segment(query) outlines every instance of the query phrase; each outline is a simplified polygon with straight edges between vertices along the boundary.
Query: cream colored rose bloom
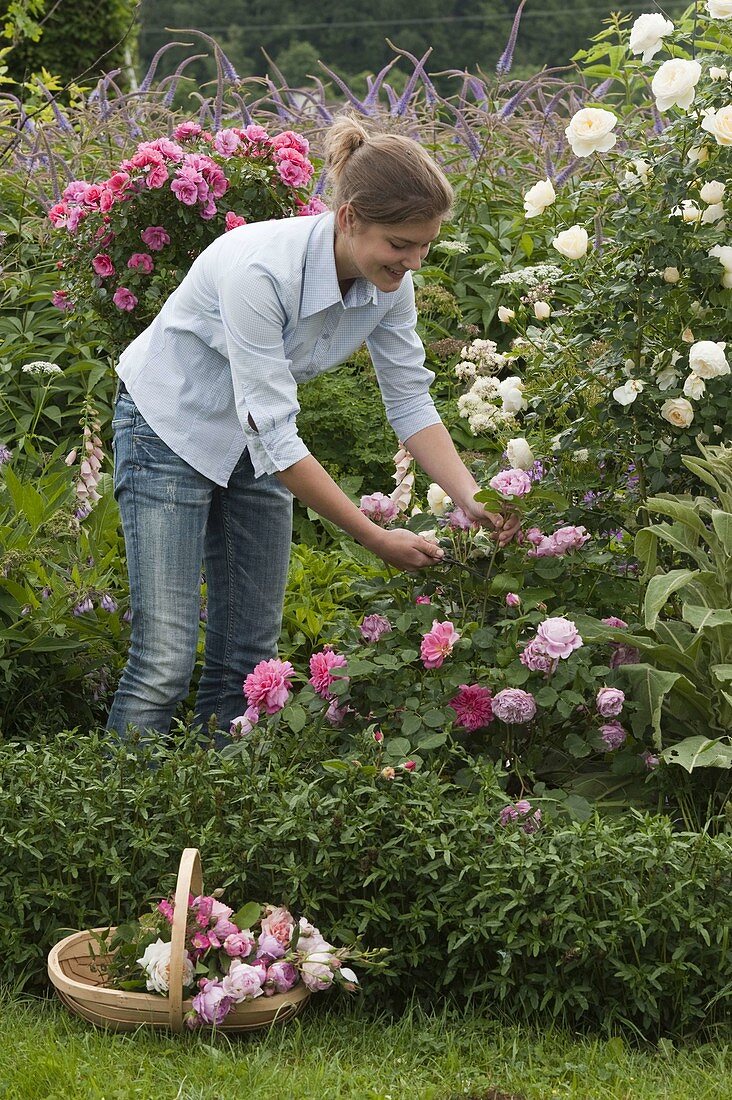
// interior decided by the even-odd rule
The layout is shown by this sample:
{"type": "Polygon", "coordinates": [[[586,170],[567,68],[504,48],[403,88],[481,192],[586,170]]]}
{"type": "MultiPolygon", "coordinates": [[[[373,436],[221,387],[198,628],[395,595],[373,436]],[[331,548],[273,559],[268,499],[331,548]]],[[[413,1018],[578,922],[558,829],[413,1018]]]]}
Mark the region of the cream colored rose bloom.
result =
{"type": "Polygon", "coordinates": [[[707,146],[697,146],[689,149],[687,157],[690,161],[697,163],[700,165],[706,162],[709,158],[709,150],[707,146]]]}
{"type": "Polygon", "coordinates": [[[699,400],[704,394],[706,387],[704,380],[692,371],[684,382],[683,391],[684,395],[692,400],[699,400]]]}
{"type": "Polygon", "coordinates": [[[660,410],[662,417],[674,427],[685,428],[691,424],[694,418],[694,411],[692,406],[686,398],[673,398],[665,401],[660,410]]]}
{"type": "Polygon", "coordinates": [[[698,341],[689,350],[689,365],[691,370],[701,378],[706,379],[730,374],[730,367],[725,355],[726,342],[698,341]]]}
{"type": "Polygon", "coordinates": [[[618,137],[611,132],[617,123],[617,117],[613,112],[600,108],[582,108],[572,117],[565,133],[574,155],[578,157],[584,157],[596,152],[608,152],[615,144],[618,137]]]}
{"type": "Polygon", "coordinates": [[[663,63],[654,75],[651,86],[656,102],[657,109],[663,112],[674,106],[686,109],[692,104],[695,94],[695,87],[701,76],[702,70],[699,62],[674,58],[663,63]]]}
{"type": "Polygon", "coordinates": [[[545,320],[549,318],[552,312],[551,307],[546,301],[540,300],[534,303],[534,313],[537,320],[545,320]]]}
{"type": "Polygon", "coordinates": [[[631,30],[629,45],[630,52],[637,55],[642,53],[642,62],[647,63],[663,47],[663,36],[673,33],[674,24],[659,13],[641,14],[635,21],[631,30]]]}
{"type": "Polygon", "coordinates": [[[503,411],[506,413],[514,413],[522,411],[528,407],[527,403],[523,397],[524,382],[517,376],[511,376],[499,382],[499,391],[502,402],[503,411]]]}
{"type": "Polygon", "coordinates": [[[515,311],[509,308],[502,306],[498,308],[497,314],[500,321],[505,324],[515,319],[515,311]]]}
{"type": "Polygon", "coordinates": [[[427,501],[429,510],[434,516],[439,517],[444,514],[448,506],[452,503],[451,499],[439,485],[435,483],[431,483],[427,492],[427,501]]]}
{"type": "Polygon", "coordinates": [[[724,67],[711,66],[709,70],[709,76],[712,81],[726,81],[728,78],[728,70],[724,67]]]}
{"type": "MultiPolygon", "coordinates": [[[[147,990],[163,994],[168,992],[170,983],[170,970],[172,943],[159,939],[154,943],[149,945],[141,958],[136,961],[147,973],[147,990]]],[[[186,952],[183,959],[182,974],[183,985],[187,986],[192,984],[194,977],[194,968],[186,952]]]]}
{"type": "Polygon", "coordinates": [[[525,216],[527,219],[539,216],[544,212],[546,208],[553,204],[556,198],[555,190],[551,182],[548,178],[538,182],[526,192],[523,199],[525,211],[525,216]]]}
{"type": "Polygon", "coordinates": [[[701,124],[703,129],[712,135],[718,144],[724,146],[728,146],[732,145],[732,105],[728,105],[715,112],[713,111],[705,116],[701,124]]]}
{"type": "Polygon", "coordinates": [[[708,255],[712,258],[717,258],[723,266],[723,273],[721,280],[722,286],[727,289],[732,289],[732,246],[715,245],[708,251],[708,255]]]}
{"type": "Polygon", "coordinates": [[[587,254],[589,240],[587,231],[581,225],[576,224],[559,234],[552,240],[552,246],[562,255],[569,259],[575,260],[583,257],[587,254]]]}
{"type": "Polygon", "coordinates": [[[715,224],[723,220],[725,213],[724,205],[720,202],[708,206],[701,215],[701,224],[715,224]]]}
{"type": "Polygon", "coordinates": [[[668,366],[657,374],[656,381],[659,389],[663,392],[674,386],[678,380],[678,374],[672,366],[668,366]]]}
{"type": "Polygon", "coordinates": [[[508,441],[506,448],[507,458],[512,468],[516,469],[529,470],[534,462],[534,456],[530,446],[525,438],[519,437],[508,441]]]}
{"type": "Polygon", "coordinates": [[[664,281],[670,284],[674,284],[679,282],[681,276],[678,267],[669,266],[664,269],[662,274],[664,281]]]}
{"type": "Polygon", "coordinates": [[[711,18],[724,20],[732,18],[732,0],[707,0],[707,10],[711,18]]]}
{"type": "Polygon", "coordinates": [[[623,406],[627,406],[633,403],[644,387],[644,383],[640,380],[630,378],[627,382],[613,391],[613,399],[623,406]]]}
{"type": "Polygon", "coordinates": [[[679,206],[675,207],[672,211],[672,216],[681,216],[686,223],[694,223],[700,221],[702,216],[701,208],[692,200],[688,199],[684,199],[679,206]]]}
{"type": "Polygon", "coordinates": [[[725,185],[722,181],[712,180],[704,184],[700,190],[700,197],[702,201],[708,204],[713,205],[721,203],[725,193],[725,185]]]}

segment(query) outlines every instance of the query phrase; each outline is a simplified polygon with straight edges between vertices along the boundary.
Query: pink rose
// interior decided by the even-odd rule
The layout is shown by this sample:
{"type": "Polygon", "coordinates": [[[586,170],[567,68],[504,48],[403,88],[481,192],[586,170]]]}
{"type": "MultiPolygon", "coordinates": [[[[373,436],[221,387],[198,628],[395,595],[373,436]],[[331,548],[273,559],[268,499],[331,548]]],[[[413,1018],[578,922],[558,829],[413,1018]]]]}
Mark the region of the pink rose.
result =
{"type": "Polygon", "coordinates": [[[173,137],[178,141],[189,141],[202,134],[202,128],[197,122],[184,122],[177,127],[173,132],[173,137]]]}
{"type": "Polygon", "coordinates": [[[339,706],[336,698],[333,698],[330,703],[325,715],[325,719],[333,728],[339,728],[343,723],[351,708],[346,705],[339,706]]]}
{"type": "Polygon", "coordinates": [[[553,617],[545,620],[539,626],[537,631],[536,640],[540,642],[549,656],[553,658],[564,659],[568,658],[572,652],[582,646],[583,642],[575,624],[571,621],[563,617],[553,617]]]}
{"type": "Polygon", "coordinates": [[[214,136],[213,145],[217,152],[228,160],[241,144],[241,139],[237,133],[232,129],[219,130],[214,136]]]}
{"type": "Polygon", "coordinates": [[[392,627],[390,621],[382,615],[377,614],[373,614],[365,617],[359,628],[362,637],[368,642],[376,643],[381,636],[392,631],[392,627]]]}
{"type": "Polygon", "coordinates": [[[120,286],[115,292],[112,299],[115,306],[120,310],[130,312],[134,310],[138,303],[137,297],[126,287],[120,286]]]}
{"type": "Polygon", "coordinates": [[[298,211],[298,216],[315,216],[328,210],[327,205],[317,196],[312,196],[308,202],[297,201],[298,211]]]}
{"type": "Polygon", "coordinates": [[[276,135],[272,138],[272,146],[276,149],[292,148],[298,151],[302,155],[306,157],[308,155],[310,146],[308,141],[304,136],[290,130],[288,130],[276,135]]]}
{"type": "Polygon", "coordinates": [[[154,263],[152,257],[146,253],[134,253],[129,258],[127,262],[127,267],[131,269],[136,269],[148,274],[152,272],[154,267],[154,263]]]}
{"type": "Polygon", "coordinates": [[[604,724],[600,728],[600,735],[608,751],[612,751],[624,743],[627,737],[627,732],[621,724],[617,721],[614,721],[604,724]]]}
{"type": "Polygon", "coordinates": [[[234,1004],[253,999],[262,995],[263,974],[260,968],[249,965],[238,960],[233,960],[228,973],[222,980],[221,986],[225,994],[234,1004]]]}
{"type": "Polygon", "coordinates": [[[592,537],[587,532],[585,526],[563,526],[553,533],[550,537],[556,548],[559,556],[573,550],[578,549],[592,537]]]}
{"type": "Polygon", "coordinates": [[[472,520],[468,515],[461,507],[457,506],[450,511],[445,517],[447,526],[454,530],[477,530],[480,525],[477,521],[472,520]]]}
{"type": "Polygon", "coordinates": [[[521,602],[520,597],[516,593],[508,592],[505,597],[505,602],[506,606],[512,608],[516,608],[520,606],[521,602]]]}
{"type": "Polygon", "coordinates": [[[441,667],[446,657],[450,655],[454,646],[461,636],[455,629],[452,623],[448,621],[440,622],[434,619],[431,631],[423,636],[420,649],[420,655],[425,669],[432,669],[441,667]]]}
{"type": "Polygon", "coordinates": [[[257,124],[250,124],[244,129],[243,134],[249,141],[256,142],[269,142],[269,136],[266,130],[261,126],[257,124]]]}
{"type": "Polygon", "coordinates": [[[415,605],[430,605],[432,601],[430,597],[426,595],[420,595],[415,598],[415,605]]]}
{"type": "Polygon", "coordinates": [[[489,486],[508,499],[525,496],[532,490],[532,480],[528,473],[520,469],[511,469],[500,472],[489,481],[489,486]]]}
{"type": "Polygon", "coordinates": [[[257,960],[264,960],[264,964],[267,965],[273,960],[284,956],[288,946],[283,944],[273,935],[265,932],[261,932],[258,938],[256,954],[257,960]]]}
{"type": "Polygon", "coordinates": [[[290,963],[282,961],[276,961],[269,966],[266,973],[266,984],[264,990],[265,994],[272,993],[286,993],[297,984],[299,977],[295,966],[290,963]]]}
{"type": "Polygon", "coordinates": [[[230,735],[233,739],[237,740],[247,736],[252,730],[257,723],[260,715],[259,707],[253,706],[249,706],[243,715],[232,718],[230,726],[230,735]]]}
{"type": "Polygon", "coordinates": [[[171,238],[165,229],[160,226],[150,226],[141,232],[141,239],[151,251],[160,251],[164,247],[170,243],[171,238]]]}
{"type": "Polygon", "coordinates": [[[380,526],[384,527],[394,520],[398,514],[398,507],[392,499],[379,491],[370,495],[362,496],[360,502],[360,511],[372,521],[380,526]]]}
{"type": "Polygon", "coordinates": [[[70,312],[75,310],[75,304],[69,300],[68,293],[64,291],[57,291],[59,290],[53,292],[51,299],[52,305],[58,309],[65,312],[70,312]]]}
{"type": "Polygon", "coordinates": [[[312,163],[304,156],[294,148],[286,147],[276,151],[277,172],[284,183],[293,188],[303,188],[309,183],[314,171],[312,163]]]}
{"type": "Polygon", "coordinates": [[[454,698],[450,700],[448,704],[456,713],[456,725],[474,731],[488,725],[493,718],[492,701],[492,694],[489,689],[478,684],[467,685],[463,684],[454,698]]]}
{"type": "Polygon", "coordinates": [[[416,762],[411,760],[406,760],[402,765],[403,770],[410,772],[414,771],[416,767],[416,762]]]}
{"type": "Polygon", "coordinates": [[[254,946],[254,937],[247,931],[228,934],[223,941],[223,948],[226,954],[231,957],[248,956],[251,952],[254,946]]]}
{"type": "Polygon", "coordinates": [[[625,694],[622,690],[610,687],[603,687],[598,692],[596,698],[596,708],[602,718],[615,717],[621,713],[625,699],[625,694]]]}
{"type": "Polygon", "coordinates": [[[244,682],[243,689],[250,706],[265,710],[267,714],[275,714],[285,706],[288,700],[294,669],[289,661],[275,659],[261,661],[247,677],[244,682]]]}
{"type": "Polygon", "coordinates": [[[547,675],[551,674],[555,669],[557,664],[557,660],[549,655],[544,645],[536,639],[532,639],[524,648],[519,657],[521,663],[532,671],[545,673],[547,675]]]}
{"type": "Polygon", "coordinates": [[[115,268],[109,256],[103,253],[99,253],[92,259],[92,266],[96,274],[103,278],[108,277],[115,273],[115,268]]]}
{"type": "Polygon", "coordinates": [[[234,1002],[227,994],[223,984],[211,979],[203,980],[200,991],[192,1000],[192,1008],[201,1021],[213,1025],[221,1024],[230,1010],[234,1002]]]}
{"type": "Polygon", "coordinates": [[[225,216],[225,231],[229,231],[240,226],[246,225],[247,223],[246,219],[238,215],[231,211],[228,211],[225,216]]]}
{"type": "Polygon", "coordinates": [[[308,682],[313,686],[318,695],[325,699],[331,699],[330,686],[338,679],[349,678],[336,675],[333,670],[338,669],[345,669],[347,665],[347,658],[330,650],[326,649],[311,656],[309,664],[311,675],[308,682]]]}
{"type": "Polygon", "coordinates": [[[625,629],[629,626],[625,621],[615,616],[611,616],[602,619],[601,622],[604,624],[617,629],[625,629]]]}
{"type": "Polygon", "coordinates": [[[158,189],[162,188],[169,178],[169,173],[167,167],[163,164],[157,164],[151,166],[146,174],[145,181],[147,189],[158,189]]]}

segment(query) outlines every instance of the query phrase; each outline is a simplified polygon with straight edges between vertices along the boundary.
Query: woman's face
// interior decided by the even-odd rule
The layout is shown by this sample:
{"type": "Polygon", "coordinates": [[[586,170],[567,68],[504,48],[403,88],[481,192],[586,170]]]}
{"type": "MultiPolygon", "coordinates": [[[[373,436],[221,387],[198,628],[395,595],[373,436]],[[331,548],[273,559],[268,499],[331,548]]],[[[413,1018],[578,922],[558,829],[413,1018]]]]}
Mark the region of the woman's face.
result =
{"type": "Polygon", "coordinates": [[[393,292],[397,290],[406,272],[419,270],[431,244],[439,234],[442,223],[440,218],[405,221],[393,224],[379,224],[359,221],[347,204],[339,208],[336,217],[338,231],[335,241],[336,268],[340,281],[362,277],[384,292],[393,292]]]}

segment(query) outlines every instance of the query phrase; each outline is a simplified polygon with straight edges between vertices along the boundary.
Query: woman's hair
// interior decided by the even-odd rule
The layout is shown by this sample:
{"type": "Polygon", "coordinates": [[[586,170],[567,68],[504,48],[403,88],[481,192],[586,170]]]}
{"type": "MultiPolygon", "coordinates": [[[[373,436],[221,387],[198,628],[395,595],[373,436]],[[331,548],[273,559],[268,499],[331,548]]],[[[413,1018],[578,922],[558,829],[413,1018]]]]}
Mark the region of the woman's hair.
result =
{"type": "Polygon", "coordinates": [[[420,144],[408,137],[386,133],[370,133],[353,117],[343,116],[335,119],[326,136],[325,147],[325,164],[331,186],[334,208],[349,203],[358,218],[372,223],[391,224],[406,221],[448,217],[454,198],[452,186],[440,169],[420,144]]]}

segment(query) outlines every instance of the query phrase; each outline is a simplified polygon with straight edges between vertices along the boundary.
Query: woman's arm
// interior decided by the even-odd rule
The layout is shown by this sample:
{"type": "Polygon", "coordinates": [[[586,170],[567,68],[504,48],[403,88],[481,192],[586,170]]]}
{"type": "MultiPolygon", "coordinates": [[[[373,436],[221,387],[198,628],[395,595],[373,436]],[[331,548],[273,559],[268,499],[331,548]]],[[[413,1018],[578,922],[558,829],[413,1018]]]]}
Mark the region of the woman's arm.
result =
{"type": "Polygon", "coordinates": [[[435,544],[403,528],[384,530],[369,520],[351,501],[314,457],[310,454],[276,475],[283,484],[304,504],[348,533],[358,542],[388,563],[405,570],[413,570],[434,564],[442,558],[444,551],[435,544]]]}
{"type": "Polygon", "coordinates": [[[505,516],[487,512],[483,505],[475,501],[474,497],[480,488],[460,457],[445,426],[441,423],[426,427],[409,437],[404,444],[425,472],[450,496],[454,503],[462,508],[470,518],[484,525],[492,527],[497,533],[499,545],[503,547],[514,537],[520,524],[520,516],[510,510],[505,516]]]}

